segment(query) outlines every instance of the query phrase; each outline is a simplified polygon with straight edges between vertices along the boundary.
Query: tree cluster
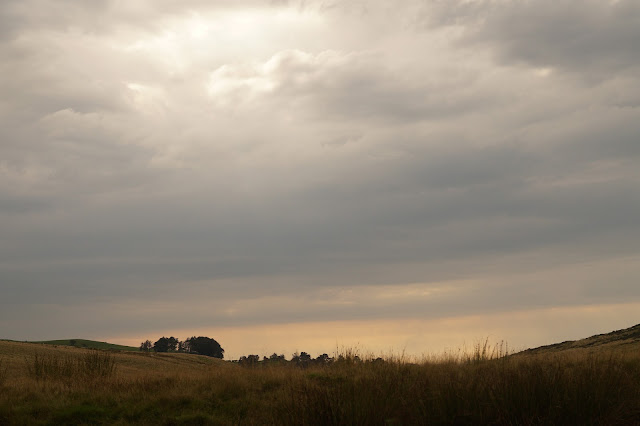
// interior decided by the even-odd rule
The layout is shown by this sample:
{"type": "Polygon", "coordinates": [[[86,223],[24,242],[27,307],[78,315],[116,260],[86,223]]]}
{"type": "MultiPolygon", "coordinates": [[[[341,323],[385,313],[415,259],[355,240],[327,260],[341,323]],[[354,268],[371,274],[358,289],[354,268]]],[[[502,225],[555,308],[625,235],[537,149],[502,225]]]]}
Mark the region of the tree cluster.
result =
{"type": "MultiPolygon", "coordinates": [[[[293,366],[295,367],[306,368],[310,366],[326,366],[335,363],[359,363],[363,361],[356,355],[339,355],[337,358],[331,357],[325,353],[313,358],[307,352],[296,353],[291,355],[291,360],[287,361],[284,355],[279,355],[275,353],[268,357],[264,356],[261,361],[259,355],[253,355],[241,356],[236,362],[245,367],[252,367],[272,365],[276,364],[293,366]]],[[[385,362],[379,358],[370,362],[385,362]]]]}
{"type": "Polygon", "coordinates": [[[153,343],[149,340],[143,341],[138,349],[145,352],[157,352],[161,353],[168,352],[180,352],[185,353],[198,354],[222,359],[224,355],[224,350],[216,340],[211,338],[202,336],[198,337],[193,336],[183,341],[178,340],[174,337],[166,337],[164,336],[153,343]]]}

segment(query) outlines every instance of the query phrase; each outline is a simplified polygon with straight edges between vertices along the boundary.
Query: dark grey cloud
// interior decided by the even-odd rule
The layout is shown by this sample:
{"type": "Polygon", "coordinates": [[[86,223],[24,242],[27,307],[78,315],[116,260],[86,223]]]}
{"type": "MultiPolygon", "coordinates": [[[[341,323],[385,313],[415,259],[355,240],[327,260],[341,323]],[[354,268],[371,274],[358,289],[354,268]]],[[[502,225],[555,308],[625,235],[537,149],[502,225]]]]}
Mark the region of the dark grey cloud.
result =
{"type": "MultiPolygon", "coordinates": [[[[3,310],[12,315],[23,314],[37,308],[42,314],[25,318],[23,328],[34,334],[42,333],[43,324],[52,320],[65,324],[70,333],[81,334],[88,330],[102,334],[127,332],[134,323],[142,334],[150,334],[162,329],[184,329],[206,327],[250,326],[257,324],[269,324],[276,328],[278,324],[349,320],[403,319],[410,318],[433,319],[456,316],[482,315],[488,312],[505,313],[529,310],[623,303],[640,296],[627,273],[638,270],[621,261],[611,262],[608,277],[616,281],[608,291],[601,285],[602,275],[593,276],[594,269],[604,266],[595,261],[587,263],[568,271],[560,268],[542,273],[535,271],[523,275],[521,270],[514,276],[499,280],[493,279],[479,283],[472,280],[446,281],[434,287],[417,284],[402,286],[369,285],[358,288],[329,286],[318,287],[298,284],[293,287],[280,287],[277,282],[257,277],[246,286],[244,295],[237,294],[238,281],[220,281],[215,285],[204,283],[176,288],[157,286],[147,288],[146,297],[116,298],[94,293],[91,298],[82,297],[82,303],[50,301],[45,303],[13,304],[5,306],[3,310]],[[566,280],[552,292],[540,291],[550,280],[554,281],[559,278],[566,280]],[[515,276],[519,282],[517,286],[510,282],[515,276]],[[260,284],[269,286],[271,291],[265,291],[260,284]],[[82,323],[77,322],[77,317],[87,318],[82,323]]],[[[74,298],[74,292],[66,292],[69,297],[74,298]]],[[[513,256],[504,261],[514,261],[513,256]]],[[[476,271],[474,277],[482,276],[476,271]]]]}
{"type": "Polygon", "coordinates": [[[602,79],[620,73],[634,73],[640,61],[640,50],[636,41],[640,36],[640,29],[637,24],[640,14],[640,5],[632,0],[608,1],[591,0],[587,1],[569,0],[558,1],[546,0],[531,1],[481,2],[434,2],[428,21],[435,26],[444,24],[464,27],[466,33],[463,38],[464,43],[475,45],[481,43],[496,51],[500,60],[506,64],[521,63],[539,67],[552,67],[571,71],[602,79]]]}

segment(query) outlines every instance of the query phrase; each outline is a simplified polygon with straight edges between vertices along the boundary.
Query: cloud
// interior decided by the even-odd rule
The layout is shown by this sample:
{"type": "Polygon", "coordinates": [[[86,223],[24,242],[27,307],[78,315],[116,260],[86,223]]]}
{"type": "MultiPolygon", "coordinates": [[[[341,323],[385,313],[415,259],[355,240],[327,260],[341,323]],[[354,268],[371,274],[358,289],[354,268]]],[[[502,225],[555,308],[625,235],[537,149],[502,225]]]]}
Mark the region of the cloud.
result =
{"type": "Polygon", "coordinates": [[[474,2],[445,2],[431,3],[428,14],[433,13],[428,19],[432,25],[451,25],[464,27],[464,34],[461,40],[463,44],[474,46],[482,44],[495,51],[500,61],[506,64],[516,64],[521,63],[536,67],[565,70],[600,79],[609,78],[613,75],[635,73],[640,62],[640,53],[635,42],[640,36],[640,30],[636,24],[640,11],[640,6],[632,0],[610,1],[591,0],[587,1],[567,0],[559,1],[540,0],[536,1],[474,2]]]}
{"type": "MultiPolygon", "coordinates": [[[[638,88],[628,22],[636,9],[630,2],[598,3],[503,2],[411,3],[404,9],[367,1],[345,4],[250,3],[142,2],[121,8],[110,2],[83,5],[32,1],[0,5],[0,20],[14,19],[15,25],[3,27],[0,66],[7,77],[0,84],[0,260],[3,304],[16,312],[42,309],[59,328],[70,328],[72,313],[95,308],[96,319],[77,332],[123,330],[133,322],[146,332],[159,325],[179,327],[336,320],[353,321],[407,316],[430,318],[520,310],[638,300],[637,288],[629,279],[637,268],[640,197],[638,193],[638,88]],[[179,315],[166,319],[167,304],[179,315]]],[[[45,316],[15,326],[14,334],[36,335],[45,316]]]]}
{"type": "Polygon", "coordinates": [[[298,50],[279,51],[263,63],[245,64],[225,64],[212,72],[208,85],[208,91],[212,101],[222,107],[240,109],[249,105],[264,103],[280,114],[292,116],[294,110],[297,117],[307,120],[326,120],[347,122],[377,120],[403,123],[436,120],[471,112],[480,105],[491,101],[483,90],[469,91],[464,89],[465,84],[475,84],[473,73],[457,73],[453,76],[446,74],[449,70],[444,67],[434,67],[430,69],[393,69],[384,55],[371,52],[345,52],[328,50],[315,54],[298,50]],[[423,81],[416,76],[420,71],[427,73],[428,80],[423,81]]]}

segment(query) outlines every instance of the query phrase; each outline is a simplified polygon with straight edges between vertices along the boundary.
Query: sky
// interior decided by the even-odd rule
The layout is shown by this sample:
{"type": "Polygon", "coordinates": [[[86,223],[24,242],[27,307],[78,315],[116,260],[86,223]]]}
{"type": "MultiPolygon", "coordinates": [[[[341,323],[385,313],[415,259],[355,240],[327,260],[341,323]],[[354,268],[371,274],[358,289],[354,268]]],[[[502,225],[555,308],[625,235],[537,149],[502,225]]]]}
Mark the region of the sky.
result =
{"type": "Polygon", "coordinates": [[[628,327],[640,321],[640,3],[634,0],[353,0],[347,1],[59,0],[3,0],[0,11],[0,338],[23,340],[83,338],[135,345],[164,336],[208,335],[219,341],[229,359],[248,354],[308,352],[313,355],[354,347],[364,352],[421,354],[459,348],[487,338],[521,349],[628,327]]]}

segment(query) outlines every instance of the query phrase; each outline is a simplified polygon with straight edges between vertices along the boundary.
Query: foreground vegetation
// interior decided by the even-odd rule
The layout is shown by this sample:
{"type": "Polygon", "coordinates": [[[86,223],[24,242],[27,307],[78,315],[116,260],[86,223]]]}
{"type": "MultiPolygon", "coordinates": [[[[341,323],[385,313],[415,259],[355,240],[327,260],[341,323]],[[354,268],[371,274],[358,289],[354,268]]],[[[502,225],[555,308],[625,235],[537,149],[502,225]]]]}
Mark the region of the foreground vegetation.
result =
{"type": "Polygon", "coordinates": [[[0,341],[0,424],[214,424],[352,425],[417,424],[640,424],[640,358],[636,350],[624,352],[572,352],[567,354],[507,356],[499,350],[488,350],[488,345],[478,345],[471,354],[450,355],[414,363],[402,358],[375,359],[346,351],[329,364],[312,363],[303,368],[287,363],[239,364],[197,355],[95,351],[0,341]]]}

